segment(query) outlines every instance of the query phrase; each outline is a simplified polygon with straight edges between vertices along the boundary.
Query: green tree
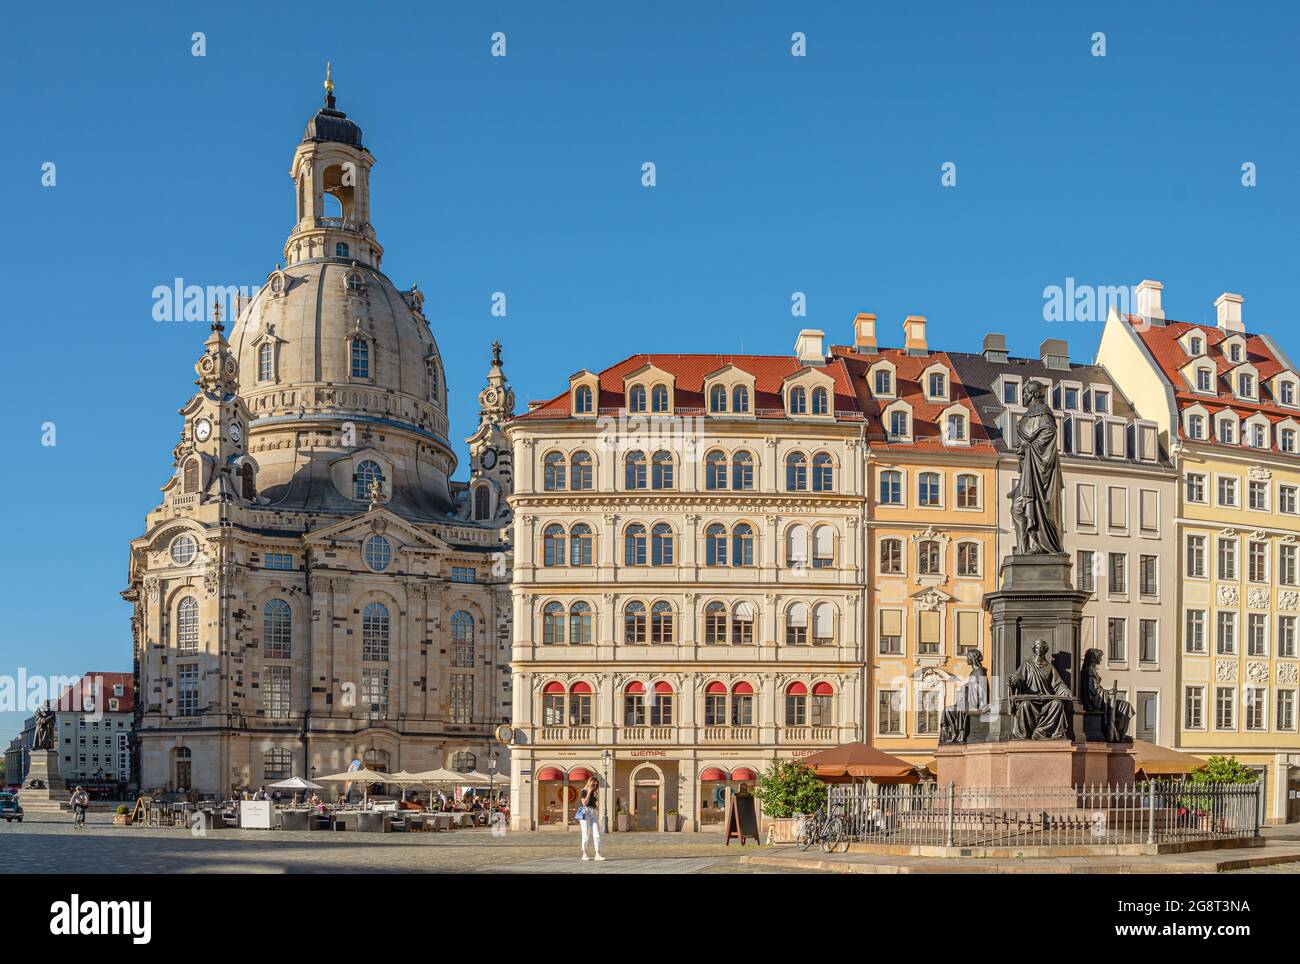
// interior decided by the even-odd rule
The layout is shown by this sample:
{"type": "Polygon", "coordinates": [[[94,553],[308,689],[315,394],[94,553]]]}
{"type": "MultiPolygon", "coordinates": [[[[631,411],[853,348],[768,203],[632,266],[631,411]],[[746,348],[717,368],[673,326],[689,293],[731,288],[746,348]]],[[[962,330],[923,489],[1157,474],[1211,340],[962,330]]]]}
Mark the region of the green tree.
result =
{"type": "Polygon", "coordinates": [[[1258,776],[1256,772],[1238,761],[1235,757],[1214,755],[1208,758],[1207,765],[1193,772],[1188,778],[1190,783],[1239,784],[1251,784],[1257,782],[1258,776]]]}
{"type": "Polygon", "coordinates": [[[773,760],[759,779],[755,794],[761,800],[766,815],[776,818],[790,818],[796,813],[810,814],[825,805],[828,789],[810,769],[793,760],[773,760]]]}

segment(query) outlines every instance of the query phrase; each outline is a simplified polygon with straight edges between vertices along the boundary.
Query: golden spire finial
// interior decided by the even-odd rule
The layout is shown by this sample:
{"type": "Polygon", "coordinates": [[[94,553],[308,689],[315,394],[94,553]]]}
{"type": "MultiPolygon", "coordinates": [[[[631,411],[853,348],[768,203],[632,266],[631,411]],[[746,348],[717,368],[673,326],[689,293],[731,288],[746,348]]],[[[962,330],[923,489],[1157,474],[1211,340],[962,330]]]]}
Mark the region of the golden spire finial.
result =
{"type": "Polygon", "coordinates": [[[334,87],[331,77],[331,64],[327,60],[327,69],[326,78],[324,82],[324,88],[327,93],[333,93],[334,87]]]}

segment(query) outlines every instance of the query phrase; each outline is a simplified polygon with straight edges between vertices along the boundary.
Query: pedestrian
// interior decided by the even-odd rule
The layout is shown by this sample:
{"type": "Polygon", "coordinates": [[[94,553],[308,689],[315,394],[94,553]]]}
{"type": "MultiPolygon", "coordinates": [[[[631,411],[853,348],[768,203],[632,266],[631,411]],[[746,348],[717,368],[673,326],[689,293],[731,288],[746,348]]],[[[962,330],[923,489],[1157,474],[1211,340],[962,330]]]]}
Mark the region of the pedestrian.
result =
{"type": "Polygon", "coordinates": [[[598,805],[599,785],[596,777],[591,775],[580,794],[580,805],[575,814],[581,828],[581,859],[585,861],[591,859],[587,852],[588,836],[592,838],[594,845],[596,862],[607,859],[600,853],[600,838],[598,805]]]}
{"type": "Polygon", "coordinates": [[[72,807],[74,818],[74,827],[84,827],[86,810],[89,799],[88,795],[82,786],[78,785],[71,796],[70,803],[72,807]]]}

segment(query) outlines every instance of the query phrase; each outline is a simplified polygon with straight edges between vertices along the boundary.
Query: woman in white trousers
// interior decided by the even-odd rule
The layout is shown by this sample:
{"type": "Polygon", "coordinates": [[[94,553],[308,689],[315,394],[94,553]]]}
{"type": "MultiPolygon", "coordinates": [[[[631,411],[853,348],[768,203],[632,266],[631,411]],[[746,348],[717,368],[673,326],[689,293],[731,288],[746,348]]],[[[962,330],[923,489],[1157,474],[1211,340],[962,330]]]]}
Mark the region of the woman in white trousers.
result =
{"type": "Polygon", "coordinates": [[[594,843],[595,861],[602,861],[606,859],[600,852],[599,805],[599,785],[596,776],[591,776],[580,793],[579,808],[576,815],[580,825],[581,835],[581,859],[585,861],[590,859],[587,850],[588,838],[591,837],[594,843]]]}

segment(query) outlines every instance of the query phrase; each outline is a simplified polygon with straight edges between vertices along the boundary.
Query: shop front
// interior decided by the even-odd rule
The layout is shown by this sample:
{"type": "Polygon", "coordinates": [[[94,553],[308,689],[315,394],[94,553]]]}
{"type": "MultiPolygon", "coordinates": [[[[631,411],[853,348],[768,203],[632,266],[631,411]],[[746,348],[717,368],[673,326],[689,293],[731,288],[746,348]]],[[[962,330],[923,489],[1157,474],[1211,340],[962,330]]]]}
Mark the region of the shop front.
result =
{"type": "Polygon", "coordinates": [[[678,816],[679,802],[678,781],[679,765],[677,760],[664,758],[649,760],[633,758],[615,761],[614,784],[614,825],[617,830],[640,831],[678,830],[680,826],[678,816]]]}
{"type": "Polygon", "coordinates": [[[582,766],[574,766],[567,771],[557,766],[545,766],[539,770],[536,780],[537,790],[537,825],[539,829],[571,829],[577,826],[574,814],[578,808],[581,789],[594,772],[582,766]]]}
{"type": "Polygon", "coordinates": [[[730,799],[743,785],[753,793],[757,780],[757,774],[753,769],[741,766],[729,770],[719,766],[707,766],[699,775],[699,826],[701,830],[722,830],[727,806],[730,799]]]}

